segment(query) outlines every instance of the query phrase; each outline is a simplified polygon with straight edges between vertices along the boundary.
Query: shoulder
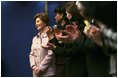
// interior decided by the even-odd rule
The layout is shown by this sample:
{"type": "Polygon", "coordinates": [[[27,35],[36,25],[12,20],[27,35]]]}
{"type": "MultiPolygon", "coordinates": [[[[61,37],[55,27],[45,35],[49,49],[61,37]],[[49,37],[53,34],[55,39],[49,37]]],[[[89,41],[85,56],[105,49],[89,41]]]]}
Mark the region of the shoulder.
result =
{"type": "Polygon", "coordinates": [[[34,36],[32,40],[33,41],[35,41],[37,37],[38,36],[34,36]]]}

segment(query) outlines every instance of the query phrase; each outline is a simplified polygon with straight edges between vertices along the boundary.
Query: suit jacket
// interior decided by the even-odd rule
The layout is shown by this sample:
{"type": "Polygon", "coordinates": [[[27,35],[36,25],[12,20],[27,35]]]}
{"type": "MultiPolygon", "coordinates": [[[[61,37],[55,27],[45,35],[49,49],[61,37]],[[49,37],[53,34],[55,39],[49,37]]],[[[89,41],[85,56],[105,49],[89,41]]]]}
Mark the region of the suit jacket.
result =
{"type": "MultiPolygon", "coordinates": [[[[55,73],[55,61],[54,63],[55,60],[54,55],[52,51],[53,50],[47,50],[41,47],[42,45],[46,45],[47,44],[49,40],[48,41],[48,37],[46,33],[41,33],[43,34],[38,33],[38,35],[33,38],[31,50],[29,57],[30,61],[30,66],[32,67],[34,65],[39,66],[39,68],[43,71],[40,76],[53,76],[55,73]]],[[[33,76],[36,76],[34,73],[33,76]]]]}

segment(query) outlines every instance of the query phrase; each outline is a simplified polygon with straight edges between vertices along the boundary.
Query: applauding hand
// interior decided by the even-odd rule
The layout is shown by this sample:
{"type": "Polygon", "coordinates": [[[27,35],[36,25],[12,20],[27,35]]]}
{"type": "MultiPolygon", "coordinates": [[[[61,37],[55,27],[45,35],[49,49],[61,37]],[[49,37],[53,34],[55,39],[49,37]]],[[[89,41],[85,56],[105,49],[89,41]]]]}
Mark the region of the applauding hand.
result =
{"type": "Polygon", "coordinates": [[[67,25],[65,30],[63,32],[67,34],[68,35],[62,36],[64,35],[59,36],[58,38],[66,43],[71,43],[77,38],[79,38],[80,32],[77,27],[78,26],[68,25],[67,25]]]}

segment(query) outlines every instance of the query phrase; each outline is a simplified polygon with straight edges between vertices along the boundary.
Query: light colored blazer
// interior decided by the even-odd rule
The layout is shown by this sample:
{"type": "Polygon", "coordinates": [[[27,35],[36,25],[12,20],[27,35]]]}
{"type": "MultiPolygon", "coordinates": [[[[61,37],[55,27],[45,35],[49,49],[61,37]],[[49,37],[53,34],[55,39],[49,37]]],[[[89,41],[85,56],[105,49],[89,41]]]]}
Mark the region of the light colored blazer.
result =
{"type": "MultiPolygon", "coordinates": [[[[49,39],[46,33],[42,33],[41,36],[39,32],[38,35],[34,37],[32,42],[31,51],[29,55],[30,63],[31,68],[34,64],[35,65],[39,66],[39,68],[44,72],[39,76],[45,76],[46,77],[55,75],[55,58],[53,53],[52,50],[47,50],[41,47],[42,45],[46,45],[47,44],[49,40],[47,39],[49,39]]],[[[36,76],[34,73],[33,71],[33,76],[36,76]]]]}

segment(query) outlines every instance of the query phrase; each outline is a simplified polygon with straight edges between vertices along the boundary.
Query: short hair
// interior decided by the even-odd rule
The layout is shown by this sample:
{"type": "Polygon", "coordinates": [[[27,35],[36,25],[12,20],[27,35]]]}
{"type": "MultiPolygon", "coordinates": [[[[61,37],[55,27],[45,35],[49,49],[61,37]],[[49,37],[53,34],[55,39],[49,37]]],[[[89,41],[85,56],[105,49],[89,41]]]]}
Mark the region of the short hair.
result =
{"type": "Polygon", "coordinates": [[[62,4],[58,6],[54,11],[56,13],[63,14],[63,18],[65,21],[69,21],[68,20],[66,16],[66,10],[64,4],[62,4]]]}
{"type": "Polygon", "coordinates": [[[66,15],[66,11],[64,5],[60,5],[53,11],[56,13],[58,13],[66,15]]]}
{"type": "Polygon", "coordinates": [[[50,25],[49,24],[49,18],[47,14],[45,13],[37,13],[34,17],[34,21],[36,21],[36,18],[40,18],[45,24],[46,22],[46,26],[50,25]]]}

